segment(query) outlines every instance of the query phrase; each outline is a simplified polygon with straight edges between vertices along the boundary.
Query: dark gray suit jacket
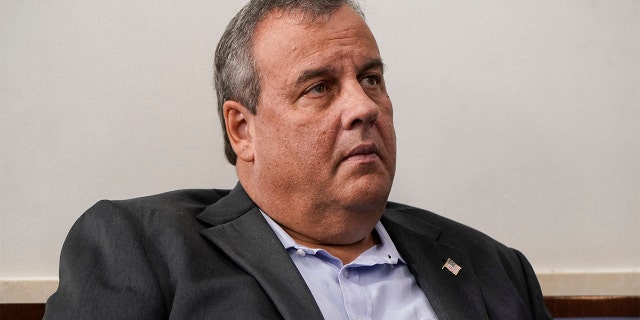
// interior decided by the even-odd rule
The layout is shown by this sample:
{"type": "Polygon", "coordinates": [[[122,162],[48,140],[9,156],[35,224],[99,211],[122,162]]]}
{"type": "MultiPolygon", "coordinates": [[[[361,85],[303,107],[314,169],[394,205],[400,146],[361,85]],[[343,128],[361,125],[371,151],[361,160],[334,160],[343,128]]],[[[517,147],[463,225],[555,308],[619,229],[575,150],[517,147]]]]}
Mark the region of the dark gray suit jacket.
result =
{"type": "MultiPolygon", "coordinates": [[[[125,201],[100,201],[83,215],[72,228],[64,244],[61,255],[59,288],[47,301],[45,319],[322,319],[322,315],[303,279],[286,251],[242,187],[238,185],[234,190],[185,190],[125,201]]],[[[440,320],[489,319],[521,320],[530,319],[551,319],[543,301],[539,285],[531,267],[522,254],[495,241],[480,232],[427,211],[395,203],[389,203],[381,220],[432,305],[440,320]],[[442,267],[448,257],[463,267],[457,277],[442,267]]]]}

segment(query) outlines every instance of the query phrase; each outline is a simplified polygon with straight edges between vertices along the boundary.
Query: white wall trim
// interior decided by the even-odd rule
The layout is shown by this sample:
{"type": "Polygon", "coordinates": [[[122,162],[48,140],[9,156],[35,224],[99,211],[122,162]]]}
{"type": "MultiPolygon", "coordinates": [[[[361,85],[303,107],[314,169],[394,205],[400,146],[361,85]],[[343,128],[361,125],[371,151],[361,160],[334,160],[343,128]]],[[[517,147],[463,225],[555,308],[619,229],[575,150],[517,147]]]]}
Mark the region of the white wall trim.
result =
{"type": "MultiPolygon", "coordinates": [[[[640,272],[626,272],[624,273],[553,273],[537,274],[539,279],[544,295],[549,296],[590,295],[630,295],[635,296],[640,295],[640,272]]],[[[28,278],[26,279],[0,279],[0,303],[44,303],[51,294],[58,288],[58,278],[48,278],[38,279],[28,278]]]]}
{"type": "Polygon", "coordinates": [[[58,283],[58,278],[24,278],[22,279],[0,279],[0,303],[44,303],[51,294],[57,289],[58,283]]]}
{"type": "Polygon", "coordinates": [[[622,273],[546,273],[537,275],[544,295],[549,296],[591,295],[615,295],[636,296],[640,295],[640,272],[626,272],[622,273]]]}

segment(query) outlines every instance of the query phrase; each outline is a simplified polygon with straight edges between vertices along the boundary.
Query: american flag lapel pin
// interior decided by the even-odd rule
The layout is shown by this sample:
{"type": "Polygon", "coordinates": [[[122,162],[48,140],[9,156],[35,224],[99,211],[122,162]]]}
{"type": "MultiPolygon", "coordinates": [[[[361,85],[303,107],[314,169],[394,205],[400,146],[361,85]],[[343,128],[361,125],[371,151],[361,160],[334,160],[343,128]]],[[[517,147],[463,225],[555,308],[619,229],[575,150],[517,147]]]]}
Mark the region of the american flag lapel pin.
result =
{"type": "Polygon", "coordinates": [[[459,275],[458,274],[462,268],[461,266],[457,264],[450,258],[448,258],[444,265],[443,264],[442,269],[446,269],[445,268],[455,275],[459,275]]]}

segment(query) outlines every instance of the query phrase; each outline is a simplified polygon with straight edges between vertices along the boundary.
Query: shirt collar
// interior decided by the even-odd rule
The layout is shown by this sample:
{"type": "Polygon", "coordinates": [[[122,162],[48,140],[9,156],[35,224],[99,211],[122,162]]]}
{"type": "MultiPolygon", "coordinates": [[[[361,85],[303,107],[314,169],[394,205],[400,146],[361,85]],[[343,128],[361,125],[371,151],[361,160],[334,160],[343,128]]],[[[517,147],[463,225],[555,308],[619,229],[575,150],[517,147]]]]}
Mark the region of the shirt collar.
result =
{"type": "MultiPolygon", "coordinates": [[[[357,266],[368,266],[378,264],[396,264],[399,262],[406,264],[404,260],[400,255],[382,223],[378,221],[374,228],[381,242],[364,252],[355,260],[350,264],[357,266]]],[[[283,228],[260,209],[261,213],[286,250],[294,249],[297,250],[303,250],[306,254],[310,254],[314,255],[322,251],[322,254],[331,255],[323,249],[315,248],[310,248],[296,243],[294,239],[282,229],[283,228]]]]}

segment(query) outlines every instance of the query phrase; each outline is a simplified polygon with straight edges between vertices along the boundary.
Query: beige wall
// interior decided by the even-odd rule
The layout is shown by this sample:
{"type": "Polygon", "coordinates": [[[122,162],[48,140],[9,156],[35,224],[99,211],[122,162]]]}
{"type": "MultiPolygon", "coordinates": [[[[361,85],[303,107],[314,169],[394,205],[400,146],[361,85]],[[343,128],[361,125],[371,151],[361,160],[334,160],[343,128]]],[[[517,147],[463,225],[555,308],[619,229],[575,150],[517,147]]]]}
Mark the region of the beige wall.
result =
{"type": "MultiPolygon", "coordinates": [[[[621,274],[637,282],[640,263],[640,1],[378,1],[370,0],[362,2],[388,68],[387,83],[394,103],[399,149],[398,171],[391,199],[432,210],[480,229],[526,254],[538,273],[621,274]]],[[[235,1],[84,1],[74,0],[40,1],[0,1],[0,302],[13,281],[56,279],[61,243],[75,219],[94,202],[103,198],[128,198],[179,188],[231,188],[235,182],[234,168],[225,163],[211,86],[211,56],[225,25],[242,3],[235,1]]]]}

